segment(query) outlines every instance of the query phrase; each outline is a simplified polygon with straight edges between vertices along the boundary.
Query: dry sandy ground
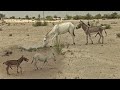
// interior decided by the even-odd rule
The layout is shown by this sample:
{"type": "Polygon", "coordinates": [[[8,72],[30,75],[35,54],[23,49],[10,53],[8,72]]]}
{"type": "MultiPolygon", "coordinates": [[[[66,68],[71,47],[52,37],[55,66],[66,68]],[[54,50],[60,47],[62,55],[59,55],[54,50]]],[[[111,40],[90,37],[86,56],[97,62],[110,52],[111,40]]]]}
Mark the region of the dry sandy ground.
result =
{"type": "MultiPolygon", "coordinates": [[[[95,38],[93,34],[92,38],[94,42],[93,46],[90,42],[88,45],[85,45],[86,41],[85,35],[82,29],[75,30],[75,35],[76,35],[75,39],[76,45],[72,45],[72,39],[69,33],[60,36],[61,43],[65,44],[68,43],[71,45],[67,48],[63,48],[63,52],[66,52],[65,55],[57,55],[57,60],[55,63],[53,60],[49,60],[49,61],[46,65],[45,64],[43,69],[39,69],[38,71],[35,71],[33,65],[31,64],[32,58],[35,53],[39,52],[41,53],[45,51],[46,50],[32,51],[34,52],[22,51],[21,50],[16,48],[18,44],[20,46],[24,45],[25,46],[38,45],[38,46],[42,44],[42,41],[45,34],[53,27],[51,23],[48,27],[34,27],[30,24],[22,25],[16,25],[6,26],[8,25],[0,26],[4,29],[0,32],[0,78],[3,79],[66,79],[116,79],[120,78],[120,38],[116,38],[116,33],[120,33],[120,20],[101,20],[100,23],[105,24],[110,24],[112,28],[106,30],[108,34],[107,37],[105,37],[104,42],[106,42],[102,45],[97,43],[99,36],[95,38]],[[11,75],[10,76],[6,74],[6,66],[2,64],[4,61],[12,59],[17,59],[21,57],[21,55],[23,55],[28,58],[29,58],[29,62],[24,62],[20,65],[23,69],[23,74],[16,74],[16,68],[12,68],[15,70],[10,70],[11,75]],[[13,54],[9,56],[1,56],[4,54],[4,50],[12,50],[13,54]],[[116,24],[112,24],[110,23],[114,21],[118,23],[116,24]],[[13,34],[10,37],[9,34],[13,34]],[[29,36],[26,35],[29,34],[29,36]]],[[[39,62],[38,64],[39,68],[43,65],[39,62]]],[[[76,21],[72,23],[76,24],[75,25],[79,22],[77,21],[76,21]]],[[[49,48],[46,52],[50,52],[49,48]]],[[[104,35],[105,36],[105,33],[103,33],[104,35]]]]}

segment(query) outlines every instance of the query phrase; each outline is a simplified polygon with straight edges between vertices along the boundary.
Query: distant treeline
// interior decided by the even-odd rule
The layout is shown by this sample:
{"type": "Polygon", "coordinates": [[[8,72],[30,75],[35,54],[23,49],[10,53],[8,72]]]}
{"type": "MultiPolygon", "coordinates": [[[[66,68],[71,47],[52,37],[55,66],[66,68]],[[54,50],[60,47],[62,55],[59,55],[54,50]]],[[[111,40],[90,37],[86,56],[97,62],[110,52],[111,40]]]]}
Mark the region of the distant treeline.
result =
{"type": "Polygon", "coordinates": [[[73,20],[86,19],[90,19],[88,20],[93,19],[119,19],[120,18],[120,14],[119,14],[115,12],[111,14],[103,14],[105,15],[98,14],[94,16],[93,16],[89,13],[83,16],[82,15],[78,15],[74,16],[66,15],[66,17],[64,17],[68,20],[73,19],[73,20]]]}
{"type": "MultiPolygon", "coordinates": [[[[62,19],[69,20],[74,20],[85,19],[89,20],[94,19],[119,19],[120,18],[120,14],[119,14],[115,12],[111,14],[106,14],[102,15],[100,14],[94,15],[94,16],[89,13],[83,16],[84,15],[77,15],[73,16],[67,15],[62,19]]],[[[27,14],[24,18],[18,17],[20,18],[16,18],[15,16],[8,17],[10,18],[8,19],[31,19],[40,20],[44,18],[41,18],[40,14],[39,13],[38,17],[29,17],[27,14]]],[[[55,20],[55,18],[61,19],[59,18],[62,18],[57,16],[57,15],[53,16],[47,16],[46,15],[45,20],[55,20]]],[[[5,14],[1,14],[0,12],[0,19],[6,18],[9,18],[5,16],[5,14]]]]}

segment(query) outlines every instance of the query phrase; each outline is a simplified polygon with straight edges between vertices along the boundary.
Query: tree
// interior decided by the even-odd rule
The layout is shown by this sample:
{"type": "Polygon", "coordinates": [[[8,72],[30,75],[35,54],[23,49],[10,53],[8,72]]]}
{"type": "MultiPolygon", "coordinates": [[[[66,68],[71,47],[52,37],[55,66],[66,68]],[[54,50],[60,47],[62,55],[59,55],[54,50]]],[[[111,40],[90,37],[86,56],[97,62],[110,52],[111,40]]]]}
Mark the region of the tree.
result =
{"type": "Polygon", "coordinates": [[[111,16],[111,20],[112,19],[118,18],[118,14],[115,12],[110,15],[111,16]]]}
{"type": "Polygon", "coordinates": [[[68,15],[67,14],[65,18],[68,20],[72,19],[72,16],[68,15]]]}
{"type": "Polygon", "coordinates": [[[27,16],[26,14],[25,19],[30,19],[28,15],[27,16]]]}
{"type": "Polygon", "coordinates": [[[80,19],[79,15],[75,15],[77,16],[73,16],[74,21],[75,20],[79,20],[80,19]]]}
{"type": "Polygon", "coordinates": [[[38,18],[38,20],[40,20],[40,16],[41,17],[39,13],[38,18]]]}
{"type": "Polygon", "coordinates": [[[46,16],[46,19],[49,20],[53,20],[53,17],[51,16],[46,16]]]}
{"type": "Polygon", "coordinates": [[[0,20],[5,18],[5,14],[1,14],[0,12],[0,20]]]}
{"type": "Polygon", "coordinates": [[[104,14],[102,18],[104,18],[108,19],[110,15],[108,14],[104,14]]]}
{"type": "Polygon", "coordinates": [[[54,14],[54,18],[57,18],[56,14],[55,16],[54,14]]]}
{"type": "Polygon", "coordinates": [[[10,19],[15,19],[15,16],[11,16],[10,19]]]}
{"type": "Polygon", "coordinates": [[[43,19],[45,23],[44,12],[43,10],[43,12],[43,19]]]}
{"type": "Polygon", "coordinates": [[[32,17],[32,19],[35,19],[35,17],[32,17]]]}
{"type": "Polygon", "coordinates": [[[87,13],[89,14],[86,14],[85,19],[92,19],[93,18],[91,14],[87,13]]]}
{"type": "Polygon", "coordinates": [[[97,19],[101,19],[102,18],[101,14],[97,14],[97,16],[96,14],[94,18],[97,19]]]}

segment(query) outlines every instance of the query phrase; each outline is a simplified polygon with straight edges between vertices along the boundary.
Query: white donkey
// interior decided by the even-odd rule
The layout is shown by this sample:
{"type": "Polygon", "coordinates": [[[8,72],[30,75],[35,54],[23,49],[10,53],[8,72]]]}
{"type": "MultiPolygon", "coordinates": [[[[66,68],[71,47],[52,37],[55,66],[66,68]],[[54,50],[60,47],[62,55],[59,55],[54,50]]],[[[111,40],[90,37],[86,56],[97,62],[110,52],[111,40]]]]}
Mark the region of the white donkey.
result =
{"type": "Polygon", "coordinates": [[[63,23],[55,25],[51,31],[50,31],[46,34],[43,42],[45,43],[43,43],[43,47],[44,47],[48,44],[50,40],[48,40],[52,37],[51,41],[52,39],[52,42],[55,37],[57,42],[58,40],[58,35],[67,33],[68,31],[71,35],[73,40],[73,44],[75,44],[74,40],[75,36],[74,32],[75,28],[75,26],[70,22],[65,22],[67,23],[63,23]]]}
{"type": "Polygon", "coordinates": [[[36,53],[33,57],[33,59],[31,63],[32,64],[33,62],[36,69],[37,71],[38,69],[37,63],[38,61],[43,62],[43,66],[46,62],[48,62],[49,59],[54,59],[52,60],[56,61],[56,58],[54,53],[36,53]]]}

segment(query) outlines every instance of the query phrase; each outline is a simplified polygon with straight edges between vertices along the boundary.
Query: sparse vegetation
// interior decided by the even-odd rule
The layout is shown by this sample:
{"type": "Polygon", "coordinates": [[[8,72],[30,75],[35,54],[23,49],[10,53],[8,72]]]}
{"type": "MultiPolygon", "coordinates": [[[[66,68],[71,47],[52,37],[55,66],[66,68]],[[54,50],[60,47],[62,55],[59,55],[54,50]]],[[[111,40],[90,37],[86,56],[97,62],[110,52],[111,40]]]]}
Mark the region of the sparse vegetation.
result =
{"type": "Polygon", "coordinates": [[[60,39],[58,43],[56,42],[55,42],[54,48],[57,53],[58,54],[62,54],[62,50],[65,46],[65,45],[60,43],[60,39]]]}
{"type": "Polygon", "coordinates": [[[101,24],[101,26],[105,26],[105,29],[111,29],[111,26],[108,24],[101,24]]]}
{"type": "Polygon", "coordinates": [[[117,24],[117,22],[111,22],[111,24],[117,24]]]}
{"type": "Polygon", "coordinates": [[[111,29],[111,26],[110,25],[106,25],[106,28],[104,29],[111,29]]]}
{"type": "Polygon", "coordinates": [[[51,16],[46,16],[46,20],[53,20],[53,17],[51,16]]]}
{"type": "Polygon", "coordinates": [[[29,19],[28,20],[30,19],[28,15],[27,16],[26,14],[25,19],[29,19]]]}
{"type": "Polygon", "coordinates": [[[33,24],[34,27],[41,26],[47,26],[49,24],[46,22],[42,22],[38,21],[33,24]]]}
{"type": "Polygon", "coordinates": [[[11,16],[10,19],[15,19],[15,16],[11,16]]]}
{"type": "Polygon", "coordinates": [[[117,33],[116,36],[120,38],[120,33],[117,33]]]}

